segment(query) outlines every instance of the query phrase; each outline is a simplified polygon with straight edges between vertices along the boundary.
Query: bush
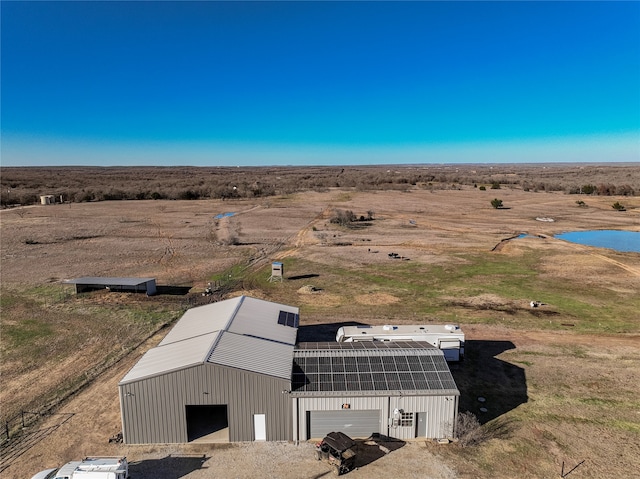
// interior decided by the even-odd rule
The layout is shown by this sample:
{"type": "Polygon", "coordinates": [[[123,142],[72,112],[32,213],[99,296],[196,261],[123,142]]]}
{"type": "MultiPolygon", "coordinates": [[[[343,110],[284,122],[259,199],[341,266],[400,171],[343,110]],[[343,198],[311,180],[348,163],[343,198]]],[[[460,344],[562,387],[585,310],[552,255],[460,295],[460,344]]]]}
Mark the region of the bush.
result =
{"type": "Polygon", "coordinates": [[[618,211],[625,211],[625,209],[624,205],[620,204],[619,202],[615,202],[611,207],[618,211]]]}
{"type": "Polygon", "coordinates": [[[501,189],[500,183],[496,182],[493,182],[491,186],[491,189],[501,189]]]}
{"type": "Polygon", "coordinates": [[[486,187],[483,185],[479,187],[479,190],[484,191],[486,191],[486,187]]]}
{"type": "Polygon", "coordinates": [[[496,209],[501,208],[503,207],[503,203],[501,199],[493,198],[495,199],[491,200],[491,205],[496,209]]]}
{"type": "Polygon", "coordinates": [[[350,210],[336,210],[334,215],[330,219],[330,223],[337,224],[341,226],[345,226],[357,219],[356,215],[350,210]]]}
{"type": "Polygon", "coordinates": [[[491,439],[508,439],[513,429],[513,420],[505,418],[495,419],[485,424],[481,424],[477,417],[468,411],[458,414],[455,431],[459,447],[467,447],[476,446],[491,439]]]}
{"type": "Polygon", "coordinates": [[[480,444],[487,439],[487,435],[476,416],[470,412],[463,412],[458,415],[456,426],[456,435],[458,439],[458,444],[462,447],[468,447],[480,444]]]}

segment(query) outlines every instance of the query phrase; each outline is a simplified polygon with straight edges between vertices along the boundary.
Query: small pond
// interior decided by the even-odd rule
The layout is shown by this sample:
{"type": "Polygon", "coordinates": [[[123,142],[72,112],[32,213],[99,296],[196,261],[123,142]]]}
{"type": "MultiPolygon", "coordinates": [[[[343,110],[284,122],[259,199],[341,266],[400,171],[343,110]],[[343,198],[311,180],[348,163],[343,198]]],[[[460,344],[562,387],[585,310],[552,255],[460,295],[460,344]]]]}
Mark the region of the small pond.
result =
{"type": "Polygon", "coordinates": [[[617,230],[590,230],[592,231],[569,232],[555,235],[556,238],[583,245],[598,247],[607,248],[622,252],[640,252],[640,232],[625,231],[617,230]]]}

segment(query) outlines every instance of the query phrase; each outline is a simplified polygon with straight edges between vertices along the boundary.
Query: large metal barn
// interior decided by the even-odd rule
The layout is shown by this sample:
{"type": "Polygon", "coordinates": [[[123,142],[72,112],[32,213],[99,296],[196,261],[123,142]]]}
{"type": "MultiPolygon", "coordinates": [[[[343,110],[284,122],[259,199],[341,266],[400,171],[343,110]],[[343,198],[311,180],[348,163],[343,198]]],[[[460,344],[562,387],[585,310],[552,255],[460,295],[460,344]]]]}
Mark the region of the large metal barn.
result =
{"type": "Polygon", "coordinates": [[[289,396],[292,359],[298,325],[298,308],[243,296],[188,310],[158,346],[148,351],[119,383],[124,442],[130,444],[153,443],[184,443],[197,440],[214,442],[229,441],[290,440],[292,433],[291,400],[289,396]]]}
{"type": "Polygon", "coordinates": [[[459,394],[442,351],[426,342],[381,341],[306,343],[295,345],[299,323],[299,308],[243,296],[188,310],[158,346],[148,351],[120,382],[119,387],[124,441],[129,444],[162,443],[304,440],[322,437],[335,429],[357,438],[380,434],[400,439],[453,437],[459,394]]]}

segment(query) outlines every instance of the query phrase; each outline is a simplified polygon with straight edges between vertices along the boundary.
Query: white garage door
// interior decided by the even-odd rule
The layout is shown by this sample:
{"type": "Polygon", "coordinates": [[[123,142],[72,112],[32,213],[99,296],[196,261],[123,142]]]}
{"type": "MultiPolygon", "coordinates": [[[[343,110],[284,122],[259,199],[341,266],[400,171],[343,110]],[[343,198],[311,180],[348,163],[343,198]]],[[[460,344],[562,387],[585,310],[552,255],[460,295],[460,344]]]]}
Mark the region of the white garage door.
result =
{"type": "Polygon", "coordinates": [[[367,438],[373,434],[382,432],[380,426],[381,410],[339,410],[337,411],[310,411],[308,428],[309,434],[309,438],[322,438],[327,434],[334,431],[342,432],[353,438],[367,438]]]}

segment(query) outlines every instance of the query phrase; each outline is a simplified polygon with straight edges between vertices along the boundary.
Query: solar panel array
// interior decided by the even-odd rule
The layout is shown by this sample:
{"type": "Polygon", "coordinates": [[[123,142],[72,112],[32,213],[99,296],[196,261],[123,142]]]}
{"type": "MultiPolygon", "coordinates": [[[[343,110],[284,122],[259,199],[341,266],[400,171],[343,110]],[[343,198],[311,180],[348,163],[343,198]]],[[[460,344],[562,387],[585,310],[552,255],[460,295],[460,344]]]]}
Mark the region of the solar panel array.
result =
{"type": "MultiPolygon", "coordinates": [[[[376,342],[368,342],[363,346],[356,346],[352,348],[333,348],[323,351],[317,348],[318,343],[313,343],[313,353],[308,355],[310,343],[303,347],[305,350],[294,352],[294,361],[292,373],[292,392],[337,391],[424,391],[453,390],[457,389],[447,364],[441,352],[437,350],[435,354],[424,346],[399,349],[397,343],[393,346],[388,347],[370,348],[376,342]],[[336,354],[338,349],[344,354],[336,354]]],[[[357,345],[362,343],[350,343],[357,345]]]]}
{"type": "Polygon", "coordinates": [[[299,324],[299,315],[295,313],[284,311],[279,311],[278,324],[284,325],[295,328],[298,328],[299,324]]]}

